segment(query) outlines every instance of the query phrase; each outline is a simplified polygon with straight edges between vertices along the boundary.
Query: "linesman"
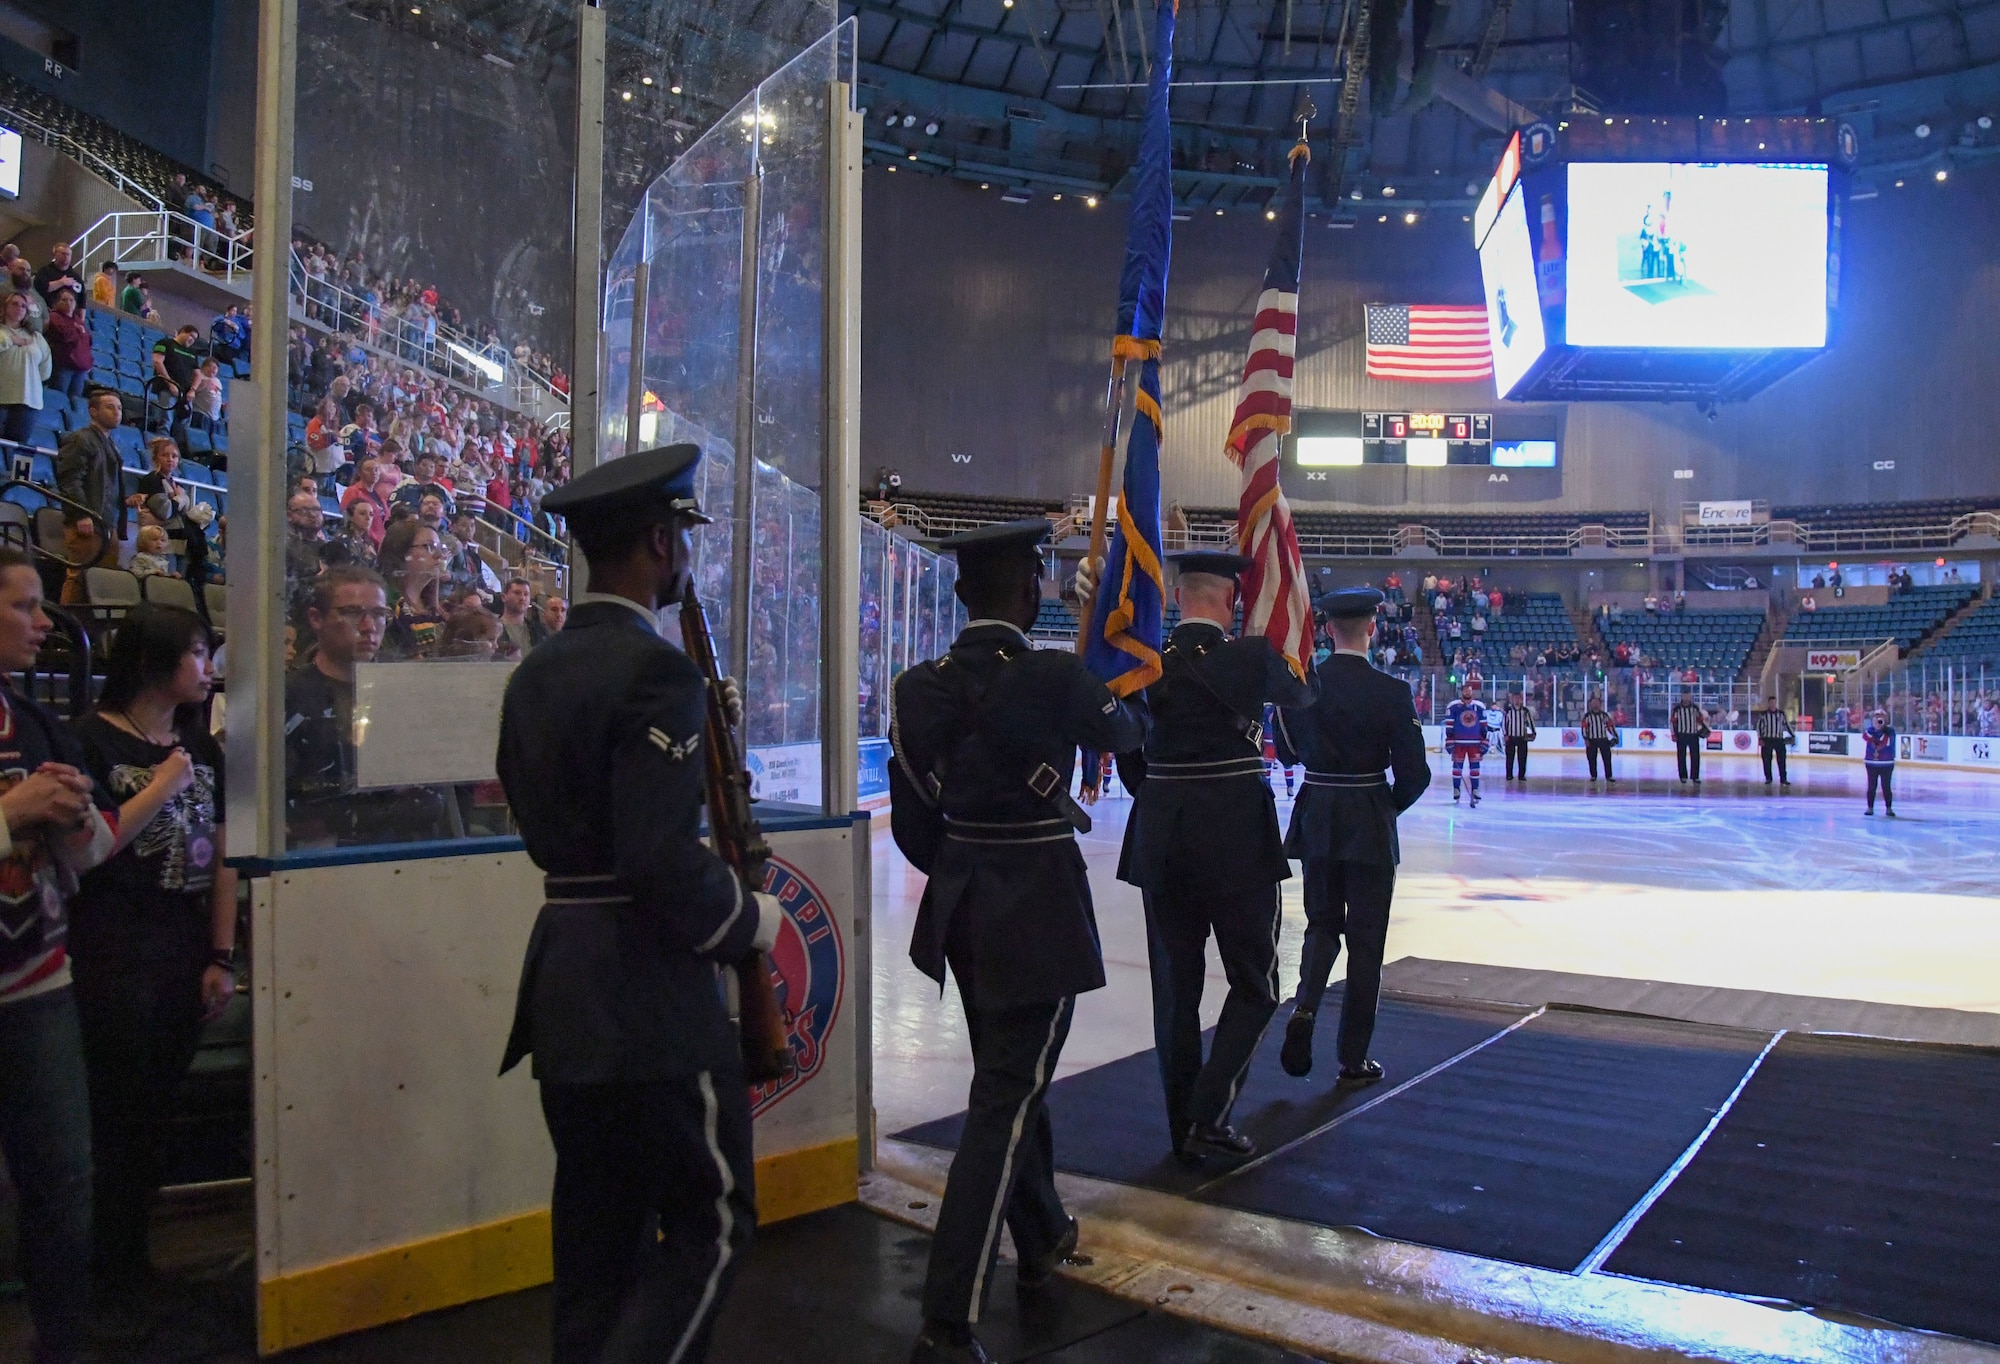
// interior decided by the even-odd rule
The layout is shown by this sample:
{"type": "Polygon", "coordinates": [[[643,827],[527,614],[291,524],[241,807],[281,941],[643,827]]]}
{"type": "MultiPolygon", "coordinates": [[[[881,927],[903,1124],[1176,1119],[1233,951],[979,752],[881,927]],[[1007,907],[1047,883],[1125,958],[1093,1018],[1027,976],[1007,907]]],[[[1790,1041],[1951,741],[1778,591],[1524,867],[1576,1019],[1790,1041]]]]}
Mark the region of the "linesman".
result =
{"type": "Polygon", "coordinates": [[[1245,1158],[1256,1151],[1253,1140],[1230,1127],[1228,1117],[1253,1054],[1277,1005],[1278,885],[1291,874],[1271,788],[1263,778],[1263,717],[1267,705],[1310,706],[1316,693],[1266,637],[1230,638],[1239,576],[1253,560],[1230,553],[1192,552],[1174,555],[1181,620],[1162,652],[1162,675],[1144,694],[1154,725],[1143,749],[1120,758],[1120,777],[1135,796],[1117,876],[1142,889],[1146,918],[1156,1044],[1174,1153],[1186,1164],[1199,1165],[1209,1154],[1245,1158]],[[1213,933],[1229,987],[1206,1063],[1202,1054],[1200,1011],[1209,934],[1213,933]]]}
{"type": "Polygon", "coordinates": [[[1091,823],[1070,795],[1079,745],[1107,754],[1141,747],[1148,731],[1143,707],[1120,701],[1069,651],[1036,651],[1027,634],[1041,606],[1041,550],[1051,523],[1039,518],[977,529],[940,543],[959,560],[956,593],[973,617],[944,657],[906,669],[891,690],[892,835],[908,860],[928,876],[910,949],[914,964],[942,987],[948,968],[962,999],[974,1064],[967,1115],[940,1209],[923,1295],[924,1323],[912,1364],[983,1364],[987,1357],[972,1330],[981,1317],[1004,1221],[1016,1246],[1022,1288],[1044,1285],[1077,1247],[1077,1226],[1064,1210],[1054,1185],[1053,1136],[1044,1100],[1072,1020],[1075,996],[1106,983],[1090,888],[1075,835],[1091,823]]]}
{"type": "Polygon", "coordinates": [[[1502,721],[1505,765],[1504,780],[1525,780],[1530,743],[1538,735],[1533,713],[1522,695],[1510,693],[1502,708],[1502,721]]]}
{"type": "Polygon", "coordinates": [[[1612,751],[1618,736],[1618,731],[1605,707],[1603,695],[1593,694],[1580,724],[1591,782],[1596,783],[1600,757],[1602,762],[1605,782],[1615,784],[1616,780],[1612,767],[1612,751]]]}
{"type": "Polygon", "coordinates": [[[1690,692],[1684,692],[1670,714],[1670,727],[1675,742],[1679,780],[1683,784],[1691,782],[1698,787],[1701,783],[1701,767],[1704,743],[1711,729],[1704,709],[1690,692]]]}
{"type": "Polygon", "coordinates": [[[1774,757],[1779,784],[1783,789],[1790,786],[1787,768],[1788,745],[1796,740],[1796,734],[1790,718],[1780,705],[1777,696],[1766,697],[1765,707],[1753,713],[1753,725],[1758,736],[1765,786],[1772,785],[1774,757]]]}

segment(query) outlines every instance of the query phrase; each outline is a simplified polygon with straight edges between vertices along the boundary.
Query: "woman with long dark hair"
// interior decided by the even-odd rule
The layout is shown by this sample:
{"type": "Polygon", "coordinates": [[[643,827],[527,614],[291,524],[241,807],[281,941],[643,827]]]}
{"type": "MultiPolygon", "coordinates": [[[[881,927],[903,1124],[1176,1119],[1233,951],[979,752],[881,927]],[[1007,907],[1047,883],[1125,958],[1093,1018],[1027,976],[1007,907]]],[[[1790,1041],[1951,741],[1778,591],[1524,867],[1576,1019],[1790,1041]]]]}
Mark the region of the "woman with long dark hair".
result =
{"type": "Polygon", "coordinates": [[[86,769],[119,806],[117,833],[110,858],[83,878],[73,905],[69,942],[89,1080],[93,1151],[94,1265],[100,1288],[116,1295],[142,1283],[152,1274],[148,1238],[151,1202],[159,1184],[161,1124],[172,1111],[176,1087],[192,1061],[204,1022],[219,1016],[234,991],[235,873],[224,868],[223,758],[202,717],[212,684],[209,629],[194,612],[149,603],[135,608],[120,624],[109,652],[106,681],[95,710],[73,726],[86,754],[86,769]]]}

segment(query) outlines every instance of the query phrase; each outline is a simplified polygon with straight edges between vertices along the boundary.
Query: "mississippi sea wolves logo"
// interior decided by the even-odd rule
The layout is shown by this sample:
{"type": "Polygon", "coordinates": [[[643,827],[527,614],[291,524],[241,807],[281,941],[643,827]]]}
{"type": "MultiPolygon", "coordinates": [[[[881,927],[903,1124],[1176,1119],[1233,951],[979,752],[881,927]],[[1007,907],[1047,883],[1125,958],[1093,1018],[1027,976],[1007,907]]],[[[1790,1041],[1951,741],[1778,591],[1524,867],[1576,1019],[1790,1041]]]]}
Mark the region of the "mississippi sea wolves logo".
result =
{"type": "Polygon", "coordinates": [[[763,1112],[812,1079],[825,1062],[825,1049],[843,994],[845,950],[828,902],[815,886],[791,865],[774,856],[766,865],[764,890],[778,897],[786,915],[772,952],[777,1000],[786,1020],[788,1041],[795,1071],[788,1078],[752,1087],[752,1117],[763,1112]]]}

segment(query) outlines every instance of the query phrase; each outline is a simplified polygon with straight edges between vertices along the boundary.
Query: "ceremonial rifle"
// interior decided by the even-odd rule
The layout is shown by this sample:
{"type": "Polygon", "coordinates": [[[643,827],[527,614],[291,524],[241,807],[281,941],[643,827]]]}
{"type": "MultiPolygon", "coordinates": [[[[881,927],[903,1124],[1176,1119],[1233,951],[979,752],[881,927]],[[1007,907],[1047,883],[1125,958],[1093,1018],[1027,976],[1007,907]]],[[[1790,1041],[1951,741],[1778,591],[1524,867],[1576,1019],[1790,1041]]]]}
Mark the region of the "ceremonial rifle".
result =
{"type": "MultiPolygon", "coordinates": [[[[705,780],[709,827],[716,851],[747,888],[761,889],[771,850],[751,809],[750,780],[735,733],[730,726],[723,702],[722,680],[704,608],[690,582],[679,609],[683,648],[705,679],[705,780]]],[[[738,985],[740,1042],[746,1078],[754,1085],[783,1078],[793,1071],[785,1021],[776,998],[769,955],[754,949],[732,965],[738,985]]]]}

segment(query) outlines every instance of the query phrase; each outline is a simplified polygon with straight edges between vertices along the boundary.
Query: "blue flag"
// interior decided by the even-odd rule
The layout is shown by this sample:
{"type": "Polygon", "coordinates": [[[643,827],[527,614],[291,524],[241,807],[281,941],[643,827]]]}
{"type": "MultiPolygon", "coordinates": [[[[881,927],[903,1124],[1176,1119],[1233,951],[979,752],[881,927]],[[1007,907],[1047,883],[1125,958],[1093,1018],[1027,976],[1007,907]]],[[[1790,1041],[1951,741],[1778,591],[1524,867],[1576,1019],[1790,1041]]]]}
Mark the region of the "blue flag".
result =
{"type": "Polygon", "coordinates": [[[1164,589],[1161,549],[1159,453],[1164,430],[1160,398],[1160,342],[1171,247],[1173,187],[1168,103],[1175,18],[1174,0],[1158,0],[1156,34],[1121,284],[1118,331],[1113,355],[1139,364],[1135,419],[1128,439],[1115,529],[1092,614],[1092,632],[1085,649],[1085,663],[1118,697],[1130,696],[1160,678],[1164,589]]]}

